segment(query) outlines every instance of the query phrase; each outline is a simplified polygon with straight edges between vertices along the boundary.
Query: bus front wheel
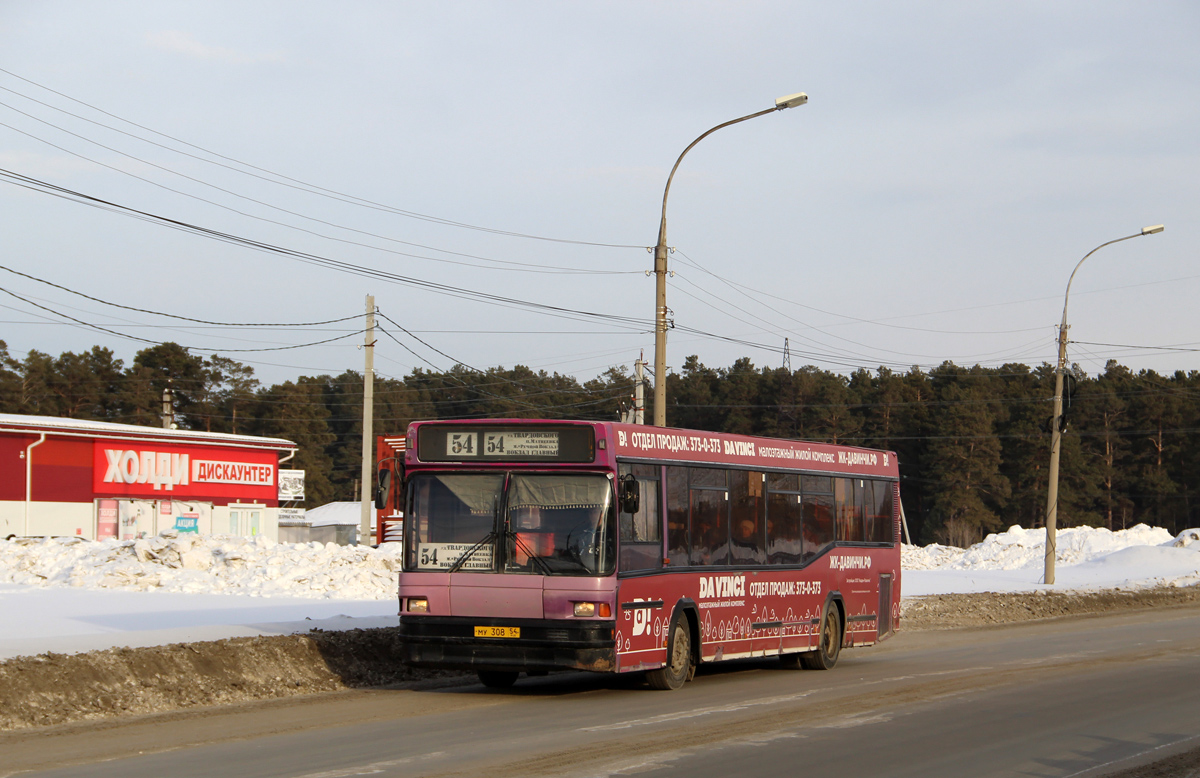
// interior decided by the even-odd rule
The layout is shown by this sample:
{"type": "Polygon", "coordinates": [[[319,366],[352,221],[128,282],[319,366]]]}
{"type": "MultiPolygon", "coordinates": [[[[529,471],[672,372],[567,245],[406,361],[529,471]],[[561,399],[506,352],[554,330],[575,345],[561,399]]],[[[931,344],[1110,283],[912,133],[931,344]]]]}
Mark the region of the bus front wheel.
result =
{"type": "Polygon", "coordinates": [[[692,658],[690,633],[685,616],[681,613],[677,613],[672,620],[668,634],[667,663],[663,668],[647,672],[646,677],[651,688],[662,690],[676,690],[682,687],[691,674],[692,658]]]}
{"type": "Polygon", "coordinates": [[[831,602],[822,621],[818,646],[816,650],[801,655],[801,660],[806,669],[819,670],[829,670],[835,666],[839,657],[842,644],[842,637],[841,620],[837,606],[831,602]]]}

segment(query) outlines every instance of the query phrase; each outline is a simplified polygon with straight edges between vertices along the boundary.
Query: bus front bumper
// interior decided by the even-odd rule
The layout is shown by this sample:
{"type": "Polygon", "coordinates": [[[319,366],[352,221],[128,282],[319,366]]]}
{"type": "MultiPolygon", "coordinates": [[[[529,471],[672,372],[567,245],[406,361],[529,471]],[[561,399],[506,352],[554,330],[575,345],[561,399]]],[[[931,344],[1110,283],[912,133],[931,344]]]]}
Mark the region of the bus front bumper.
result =
{"type": "Polygon", "coordinates": [[[402,615],[400,619],[403,658],[412,666],[473,670],[524,671],[579,670],[610,673],[616,669],[613,621],[520,620],[402,615]],[[475,637],[476,627],[502,627],[519,629],[519,637],[475,637]]]}

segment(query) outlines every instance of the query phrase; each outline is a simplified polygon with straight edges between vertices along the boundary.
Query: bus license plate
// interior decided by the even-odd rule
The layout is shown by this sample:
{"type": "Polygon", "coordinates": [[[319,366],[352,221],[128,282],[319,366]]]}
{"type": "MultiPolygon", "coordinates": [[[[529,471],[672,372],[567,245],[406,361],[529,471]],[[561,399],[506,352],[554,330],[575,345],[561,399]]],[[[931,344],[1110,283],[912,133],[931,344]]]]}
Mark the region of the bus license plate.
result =
{"type": "Polygon", "coordinates": [[[520,638],[520,627],[492,626],[474,626],[474,636],[486,638],[520,638]]]}

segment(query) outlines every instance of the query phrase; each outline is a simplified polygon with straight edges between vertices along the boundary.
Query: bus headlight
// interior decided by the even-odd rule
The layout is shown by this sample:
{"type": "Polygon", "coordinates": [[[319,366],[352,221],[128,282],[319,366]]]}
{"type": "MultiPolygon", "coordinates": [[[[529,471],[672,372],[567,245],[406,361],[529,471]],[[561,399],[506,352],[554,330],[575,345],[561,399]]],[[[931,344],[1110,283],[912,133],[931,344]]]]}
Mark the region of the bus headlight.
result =
{"type": "Polygon", "coordinates": [[[410,597],[408,600],[408,612],[428,612],[428,600],[424,597],[410,597]]]}
{"type": "Polygon", "coordinates": [[[574,602],[574,616],[579,617],[591,617],[595,616],[596,610],[596,604],[591,602],[574,602]]]}

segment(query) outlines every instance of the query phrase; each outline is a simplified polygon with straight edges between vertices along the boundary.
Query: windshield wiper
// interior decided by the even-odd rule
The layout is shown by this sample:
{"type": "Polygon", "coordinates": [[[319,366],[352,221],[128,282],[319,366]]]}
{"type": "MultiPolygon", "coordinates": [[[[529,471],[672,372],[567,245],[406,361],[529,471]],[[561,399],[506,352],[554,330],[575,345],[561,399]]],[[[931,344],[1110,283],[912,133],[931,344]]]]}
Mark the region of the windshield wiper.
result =
{"type": "Polygon", "coordinates": [[[458,571],[469,559],[472,555],[490,541],[494,541],[496,537],[494,529],[478,542],[464,552],[447,571],[447,573],[453,573],[458,571]]]}
{"type": "Polygon", "coordinates": [[[531,548],[523,541],[519,538],[517,533],[508,528],[505,535],[513,540],[514,547],[519,547],[527,556],[531,562],[536,564],[542,575],[550,575],[552,571],[542,557],[535,554],[531,548]]]}
{"type": "Polygon", "coordinates": [[[493,507],[492,511],[493,523],[493,529],[479,541],[464,552],[447,571],[449,573],[457,572],[469,559],[479,549],[489,542],[494,542],[497,537],[496,529],[495,528],[500,509],[500,500],[498,495],[493,498],[493,507]]]}

